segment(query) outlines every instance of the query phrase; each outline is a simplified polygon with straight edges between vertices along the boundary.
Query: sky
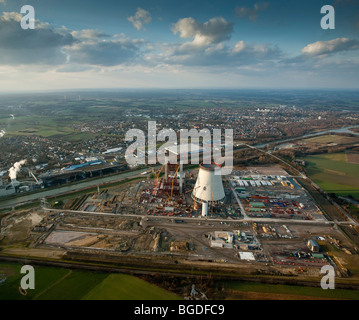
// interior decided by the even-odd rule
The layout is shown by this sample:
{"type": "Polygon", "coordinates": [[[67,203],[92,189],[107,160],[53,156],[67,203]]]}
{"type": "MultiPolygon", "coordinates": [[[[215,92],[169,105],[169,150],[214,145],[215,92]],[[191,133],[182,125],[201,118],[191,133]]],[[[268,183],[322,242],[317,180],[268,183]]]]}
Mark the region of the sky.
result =
{"type": "Polygon", "coordinates": [[[0,92],[60,90],[70,89],[133,88],[288,88],[359,89],[359,0],[313,0],[307,1],[275,0],[230,0],[214,1],[184,0],[178,1],[166,0],[0,0],[0,92]],[[35,11],[35,29],[21,29],[21,19],[26,15],[20,13],[23,5],[31,5],[35,11]],[[331,5],[335,10],[335,29],[321,29],[321,20],[326,15],[321,13],[321,7],[331,5]]]}

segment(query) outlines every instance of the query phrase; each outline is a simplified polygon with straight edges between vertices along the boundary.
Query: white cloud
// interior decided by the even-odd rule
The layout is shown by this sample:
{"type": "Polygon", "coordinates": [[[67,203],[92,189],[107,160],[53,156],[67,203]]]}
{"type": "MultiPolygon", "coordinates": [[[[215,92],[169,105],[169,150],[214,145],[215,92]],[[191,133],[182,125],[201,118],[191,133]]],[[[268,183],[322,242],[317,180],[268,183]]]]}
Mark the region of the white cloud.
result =
{"type": "Polygon", "coordinates": [[[109,36],[97,30],[89,29],[85,29],[83,30],[77,31],[73,31],[70,33],[74,36],[72,37],[83,40],[96,40],[100,38],[107,37],[109,36]]]}
{"type": "Polygon", "coordinates": [[[151,22],[152,20],[152,18],[149,12],[141,8],[138,8],[134,16],[130,16],[128,19],[133,25],[137,30],[145,29],[144,24],[147,24],[151,22]]]}
{"type": "Polygon", "coordinates": [[[233,23],[227,21],[221,17],[215,17],[204,23],[198,22],[194,19],[190,17],[188,18],[180,19],[178,22],[174,24],[171,31],[175,34],[179,33],[181,38],[193,38],[192,44],[196,46],[206,46],[224,41],[230,39],[231,35],[233,31],[233,23]]]}
{"type": "Polygon", "coordinates": [[[221,17],[216,17],[211,19],[204,23],[198,22],[194,18],[189,17],[177,21],[172,27],[172,32],[179,35],[180,38],[187,39],[189,38],[194,40],[180,44],[164,44],[162,47],[162,54],[157,57],[151,55],[151,61],[156,61],[159,63],[165,63],[169,65],[179,65],[192,67],[209,67],[227,69],[233,67],[243,67],[247,65],[253,66],[257,64],[265,64],[280,59],[282,53],[278,48],[265,44],[260,45],[247,43],[240,41],[233,46],[225,41],[230,39],[233,31],[233,23],[227,21],[221,17]]]}
{"type": "Polygon", "coordinates": [[[332,40],[326,41],[318,41],[314,43],[309,44],[302,49],[302,53],[306,55],[313,56],[317,56],[330,54],[338,52],[353,50],[359,49],[359,40],[351,40],[347,38],[337,38],[332,40]]]}
{"type": "Polygon", "coordinates": [[[153,55],[151,57],[151,61],[158,64],[165,63],[169,65],[178,65],[190,67],[203,68],[207,69],[209,68],[226,70],[239,67],[250,66],[252,70],[259,70],[259,68],[254,68],[255,65],[262,65],[261,70],[265,64],[267,66],[274,64],[282,58],[282,51],[276,47],[269,44],[259,44],[247,43],[243,41],[239,41],[233,46],[229,46],[222,42],[200,47],[192,45],[192,43],[186,43],[181,45],[171,44],[164,45],[162,49],[162,54],[157,56],[153,55]]]}
{"type": "Polygon", "coordinates": [[[50,24],[39,21],[36,22],[36,28],[30,32],[20,28],[19,23],[23,15],[15,12],[4,12],[0,19],[0,65],[30,65],[50,69],[56,68],[69,71],[73,65],[74,72],[86,70],[83,66],[111,66],[132,63],[141,59],[141,55],[145,47],[146,42],[141,39],[130,39],[125,37],[125,35],[115,35],[111,37],[97,30],[87,29],[76,31],[69,30],[65,27],[54,29],[50,24]]]}
{"type": "MultiPolygon", "coordinates": [[[[172,25],[171,30],[177,37],[178,43],[150,43],[143,39],[127,38],[124,34],[108,35],[98,30],[89,29],[79,30],[70,30],[64,27],[58,29],[41,21],[36,21],[36,28],[31,34],[18,27],[22,15],[16,12],[4,12],[0,17],[0,84],[1,90],[23,87],[34,89],[44,89],[52,86],[62,88],[74,87],[139,86],[158,85],[162,86],[223,85],[233,85],[234,81],[248,79],[253,83],[270,84],[276,82],[286,84],[298,78],[316,84],[320,79],[320,73],[333,77],[333,84],[339,73],[346,82],[358,83],[359,60],[353,55],[342,56],[333,54],[359,49],[359,41],[342,38],[326,41],[319,41],[306,45],[298,56],[290,59],[277,47],[269,43],[265,44],[234,40],[230,41],[233,33],[233,23],[221,17],[215,17],[205,22],[201,22],[191,17],[180,19],[172,25]],[[283,77],[272,77],[279,72],[283,77]]],[[[134,16],[129,18],[137,30],[144,29],[145,24],[151,22],[151,17],[147,11],[139,8],[134,16]]],[[[262,7],[254,5],[253,12],[246,11],[249,18],[253,20],[262,7]]]]}
{"type": "Polygon", "coordinates": [[[141,57],[142,49],[146,42],[141,39],[114,38],[116,39],[109,39],[98,41],[99,40],[84,41],[80,42],[66,48],[65,51],[69,56],[69,62],[71,63],[92,65],[101,66],[111,66],[132,63],[141,57]]]}
{"type": "Polygon", "coordinates": [[[19,23],[22,17],[21,13],[11,12],[4,12],[0,19],[0,64],[5,65],[31,64],[46,65],[50,65],[62,63],[66,61],[66,56],[62,51],[62,47],[75,43],[76,39],[65,29],[53,29],[49,24],[38,21],[36,23],[36,28],[30,32],[20,28],[19,23]]]}
{"type": "Polygon", "coordinates": [[[1,21],[11,22],[12,20],[18,22],[20,22],[22,18],[22,14],[21,14],[17,12],[3,12],[3,14],[0,18],[1,21]]]}

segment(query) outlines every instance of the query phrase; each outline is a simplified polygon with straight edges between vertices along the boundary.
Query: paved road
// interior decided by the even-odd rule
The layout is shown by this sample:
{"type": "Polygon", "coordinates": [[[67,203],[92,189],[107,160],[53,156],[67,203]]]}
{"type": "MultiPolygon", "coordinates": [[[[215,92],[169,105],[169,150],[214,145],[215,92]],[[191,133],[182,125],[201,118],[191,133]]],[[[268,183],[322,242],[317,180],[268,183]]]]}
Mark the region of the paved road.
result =
{"type": "Polygon", "coordinates": [[[151,220],[155,219],[172,220],[179,220],[197,222],[213,222],[234,223],[240,223],[252,221],[253,222],[277,223],[281,223],[290,224],[292,223],[297,224],[312,224],[317,225],[340,224],[350,224],[350,222],[336,222],[324,220],[295,220],[275,218],[253,218],[249,217],[246,219],[242,218],[236,219],[217,219],[199,216],[200,217],[192,217],[170,216],[160,216],[146,215],[124,214],[119,214],[98,212],[80,211],[68,210],[54,209],[42,209],[50,212],[54,212],[61,213],[61,212],[68,213],[80,213],[90,215],[94,215],[115,216],[119,218],[123,217],[134,218],[147,218],[151,220]]]}

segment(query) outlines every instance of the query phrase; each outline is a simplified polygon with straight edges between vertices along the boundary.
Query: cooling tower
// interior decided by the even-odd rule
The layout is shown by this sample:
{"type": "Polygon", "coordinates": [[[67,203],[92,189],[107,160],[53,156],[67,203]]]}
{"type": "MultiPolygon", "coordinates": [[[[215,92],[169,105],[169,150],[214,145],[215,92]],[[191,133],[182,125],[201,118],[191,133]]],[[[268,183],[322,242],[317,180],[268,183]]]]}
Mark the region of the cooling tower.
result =
{"type": "Polygon", "coordinates": [[[201,164],[200,167],[197,180],[194,188],[192,194],[192,198],[197,202],[202,204],[205,200],[210,206],[217,203],[225,198],[225,194],[222,181],[222,177],[219,171],[221,167],[215,163],[209,164],[201,164]]]}

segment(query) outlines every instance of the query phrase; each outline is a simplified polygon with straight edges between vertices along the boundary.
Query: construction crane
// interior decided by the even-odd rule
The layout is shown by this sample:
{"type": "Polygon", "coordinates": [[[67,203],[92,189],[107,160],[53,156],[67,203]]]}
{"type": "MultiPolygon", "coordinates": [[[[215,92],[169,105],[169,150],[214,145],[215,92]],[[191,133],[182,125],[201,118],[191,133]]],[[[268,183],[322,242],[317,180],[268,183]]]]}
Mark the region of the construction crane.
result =
{"type": "Polygon", "coordinates": [[[155,171],[156,186],[155,184],[154,193],[156,189],[157,192],[157,190],[159,179],[160,173],[161,173],[165,165],[161,165],[163,166],[160,168],[161,169],[157,171],[157,174],[155,171]]]}
{"type": "Polygon", "coordinates": [[[174,181],[177,180],[177,174],[180,167],[181,166],[178,166],[176,171],[172,180],[171,192],[170,201],[172,200],[173,194],[174,181]]]}

